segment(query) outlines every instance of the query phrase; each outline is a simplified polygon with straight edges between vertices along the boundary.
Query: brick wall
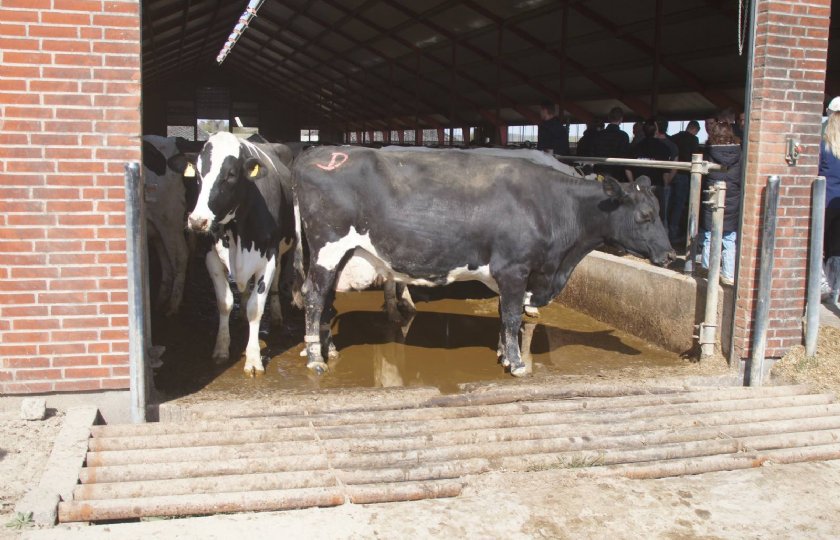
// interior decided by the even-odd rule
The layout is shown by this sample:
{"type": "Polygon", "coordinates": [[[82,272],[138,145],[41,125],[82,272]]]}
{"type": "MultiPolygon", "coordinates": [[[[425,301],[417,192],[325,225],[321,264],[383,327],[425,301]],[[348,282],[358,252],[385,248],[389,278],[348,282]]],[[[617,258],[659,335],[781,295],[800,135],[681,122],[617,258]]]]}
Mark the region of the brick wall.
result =
{"type": "Polygon", "coordinates": [[[124,163],[140,159],[140,25],[139,0],[0,0],[0,173],[3,179],[0,185],[0,393],[28,393],[128,388],[128,318],[125,240],[124,163]]]}
{"type": "Polygon", "coordinates": [[[757,293],[764,189],[769,176],[778,175],[781,180],[780,196],[766,357],[779,357],[802,341],[809,238],[811,182],[817,174],[821,117],[824,110],[824,92],[831,0],[788,1],[757,0],[758,8],[754,79],[751,99],[749,147],[747,159],[740,265],[738,273],[739,288],[735,314],[734,351],[737,358],[749,358],[757,293]],[[789,166],[784,160],[786,136],[799,137],[804,149],[797,166],[789,166]]]}

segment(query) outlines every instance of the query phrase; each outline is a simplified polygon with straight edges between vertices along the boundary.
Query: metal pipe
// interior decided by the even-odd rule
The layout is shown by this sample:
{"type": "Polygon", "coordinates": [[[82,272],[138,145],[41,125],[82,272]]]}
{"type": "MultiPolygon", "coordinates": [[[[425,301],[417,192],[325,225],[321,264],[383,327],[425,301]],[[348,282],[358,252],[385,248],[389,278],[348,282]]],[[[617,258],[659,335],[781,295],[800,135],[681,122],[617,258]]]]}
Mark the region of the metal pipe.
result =
{"type": "Polygon", "coordinates": [[[240,17],[216,58],[218,64],[221,65],[238,40],[248,27],[251,21],[256,15],[264,0],[250,0],[247,7],[240,17]]]}
{"type": "Polygon", "coordinates": [[[717,341],[718,313],[718,299],[724,212],[725,206],[726,185],[724,181],[719,181],[712,187],[709,199],[706,203],[713,205],[713,220],[709,256],[709,265],[707,281],[705,311],[704,320],[700,325],[699,340],[701,348],[701,358],[707,358],[713,355],[717,341]]]}
{"type": "Polygon", "coordinates": [[[758,297],[756,303],[750,363],[747,385],[752,386],[761,386],[763,381],[768,321],[771,300],[770,295],[774,262],[778,202],[780,193],[780,176],[773,175],[769,177],[765,191],[765,203],[760,260],[758,297]]]}
{"type": "Polygon", "coordinates": [[[125,164],[126,215],[126,235],[129,323],[129,350],[130,400],[131,418],[133,423],[146,423],[146,407],[148,392],[148,376],[146,362],[147,329],[146,324],[146,290],[144,286],[145,232],[145,222],[143,218],[144,182],[139,170],[139,163],[134,162],[125,164]]]}
{"type": "MultiPolygon", "coordinates": [[[[649,168],[674,169],[680,171],[693,171],[698,168],[692,156],[692,162],[685,162],[639,159],[591,157],[587,156],[569,156],[555,155],[554,157],[562,161],[573,161],[587,163],[594,163],[614,165],[635,166],[649,168]]],[[[699,169],[704,174],[709,171],[720,170],[722,169],[721,165],[706,161],[700,160],[701,165],[699,169]]]]}
{"type": "Polygon", "coordinates": [[[695,260],[697,253],[699,225],[699,216],[701,204],[701,198],[702,176],[708,168],[704,163],[702,154],[691,154],[690,186],[686,238],[686,259],[684,267],[684,273],[689,274],[693,272],[695,260]]]}
{"type": "Polygon", "coordinates": [[[820,286],[822,269],[826,187],[826,178],[821,176],[816,178],[812,184],[811,221],[811,235],[809,255],[806,311],[805,322],[805,348],[806,356],[811,357],[816,354],[821,298],[820,286]]]}

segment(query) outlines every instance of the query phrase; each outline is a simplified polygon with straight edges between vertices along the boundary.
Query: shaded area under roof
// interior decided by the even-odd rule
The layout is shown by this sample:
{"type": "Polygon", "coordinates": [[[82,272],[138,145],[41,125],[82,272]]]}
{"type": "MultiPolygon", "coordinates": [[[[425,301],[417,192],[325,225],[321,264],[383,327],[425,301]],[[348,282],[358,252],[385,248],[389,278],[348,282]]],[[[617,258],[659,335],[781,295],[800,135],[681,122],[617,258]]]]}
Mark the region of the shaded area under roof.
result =
{"type": "MultiPolygon", "coordinates": [[[[247,1],[195,0],[143,0],[143,78],[147,93],[187,77],[227,80],[249,85],[314,117],[310,121],[357,129],[432,127],[536,123],[539,102],[554,101],[573,122],[605,117],[611,107],[621,106],[630,120],[654,115],[674,119],[703,118],[722,108],[743,109],[747,53],[739,54],[739,11],[738,0],[642,0],[619,2],[612,0],[350,0],[267,0],[220,68],[214,59],[247,5],[247,1]]],[[[831,31],[825,98],[838,93],[838,32],[831,31]]]]}

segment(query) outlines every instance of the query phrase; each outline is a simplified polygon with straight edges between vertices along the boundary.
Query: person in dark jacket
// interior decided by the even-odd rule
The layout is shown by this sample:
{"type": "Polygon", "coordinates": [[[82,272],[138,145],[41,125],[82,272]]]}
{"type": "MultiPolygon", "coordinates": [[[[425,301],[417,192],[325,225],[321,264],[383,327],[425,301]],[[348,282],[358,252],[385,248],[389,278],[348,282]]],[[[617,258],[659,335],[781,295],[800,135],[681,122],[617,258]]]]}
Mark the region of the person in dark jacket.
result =
{"type": "MultiPolygon", "coordinates": [[[[629,136],[620,127],[623,120],[623,110],[619,107],[614,107],[608,114],[608,125],[598,133],[593,142],[592,156],[610,158],[629,158],[629,136]]],[[[596,165],[594,169],[596,173],[611,176],[621,181],[625,181],[624,167],[618,166],[596,165]]]]}
{"type": "Polygon", "coordinates": [[[820,146],[819,164],[818,175],[826,177],[826,207],[825,211],[823,251],[825,260],[825,272],[831,292],[830,296],[836,303],[840,284],[840,111],[831,111],[828,117],[820,146]]]}
{"type": "Polygon", "coordinates": [[[583,134],[577,143],[576,152],[576,156],[594,156],[594,144],[599,132],[603,129],[603,121],[591,121],[586,124],[587,126],[583,134]]]}
{"type": "MultiPolygon", "coordinates": [[[[709,190],[716,182],[723,181],[726,185],[720,281],[725,285],[734,285],[737,233],[739,222],[739,213],[742,194],[741,177],[741,165],[742,151],[740,139],[734,134],[731,121],[727,118],[719,118],[715,121],[709,123],[709,137],[707,142],[706,155],[707,160],[724,166],[725,170],[710,172],[704,179],[703,190],[709,190]]],[[[708,270],[712,223],[712,208],[708,205],[703,205],[702,223],[705,230],[702,248],[702,266],[708,270]]]]}
{"type": "MultiPolygon", "coordinates": [[[[635,146],[631,150],[630,158],[659,161],[672,161],[671,149],[658,137],[658,126],[656,120],[648,119],[643,126],[644,138],[635,146]]],[[[625,168],[626,179],[632,181],[641,176],[648,176],[659,201],[660,209],[660,218],[665,222],[665,192],[664,188],[665,182],[665,175],[671,173],[668,169],[649,167],[640,167],[625,168]]]]}
{"type": "Polygon", "coordinates": [[[541,106],[540,113],[542,121],[538,126],[538,134],[537,149],[550,152],[556,155],[569,155],[569,137],[568,130],[558,117],[554,112],[554,105],[548,102],[543,102],[541,106]]]}
{"type": "MultiPolygon", "coordinates": [[[[669,238],[672,244],[680,243],[685,238],[685,225],[683,217],[686,213],[690,187],[690,173],[686,171],[677,171],[672,182],[671,198],[669,202],[668,217],[668,226],[669,238]]],[[[692,120],[687,123],[686,129],[675,134],[671,139],[678,149],[678,162],[691,162],[691,156],[700,152],[698,135],[700,128],[699,122],[692,120]]]]}

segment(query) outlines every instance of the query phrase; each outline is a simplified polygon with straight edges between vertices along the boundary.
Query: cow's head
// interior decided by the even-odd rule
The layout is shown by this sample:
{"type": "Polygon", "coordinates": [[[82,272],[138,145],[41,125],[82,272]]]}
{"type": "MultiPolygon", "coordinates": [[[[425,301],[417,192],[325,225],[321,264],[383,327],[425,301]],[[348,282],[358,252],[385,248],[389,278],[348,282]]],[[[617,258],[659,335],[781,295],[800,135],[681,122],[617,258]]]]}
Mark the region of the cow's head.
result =
{"type": "Polygon", "coordinates": [[[250,156],[244,151],[242,142],[233,134],[226,132],[218,132],[210,137],[199,154],[196,165],[200,189],[198,200],[194,209],[189,215],[188,222],[190,227],[197,232],[208,232],[213,221],[224,225],[234,218],[238,207],[250,182],[263,177],[266,173],[266,165],[260,160],[250,156]]]}
{"type": "Polygon", "coordinates": [[[665,265],[675,258],[666,230],[659,216],[659,204],[648,177],[642,176],[635,183],[623,184],[608,176],[603,183],[603,189],[608,198],[605,203],[609,212],[609,225],[607,233],[607,241],[618,245],[633,253],[647,257],[656,265],[665,265]]]}

